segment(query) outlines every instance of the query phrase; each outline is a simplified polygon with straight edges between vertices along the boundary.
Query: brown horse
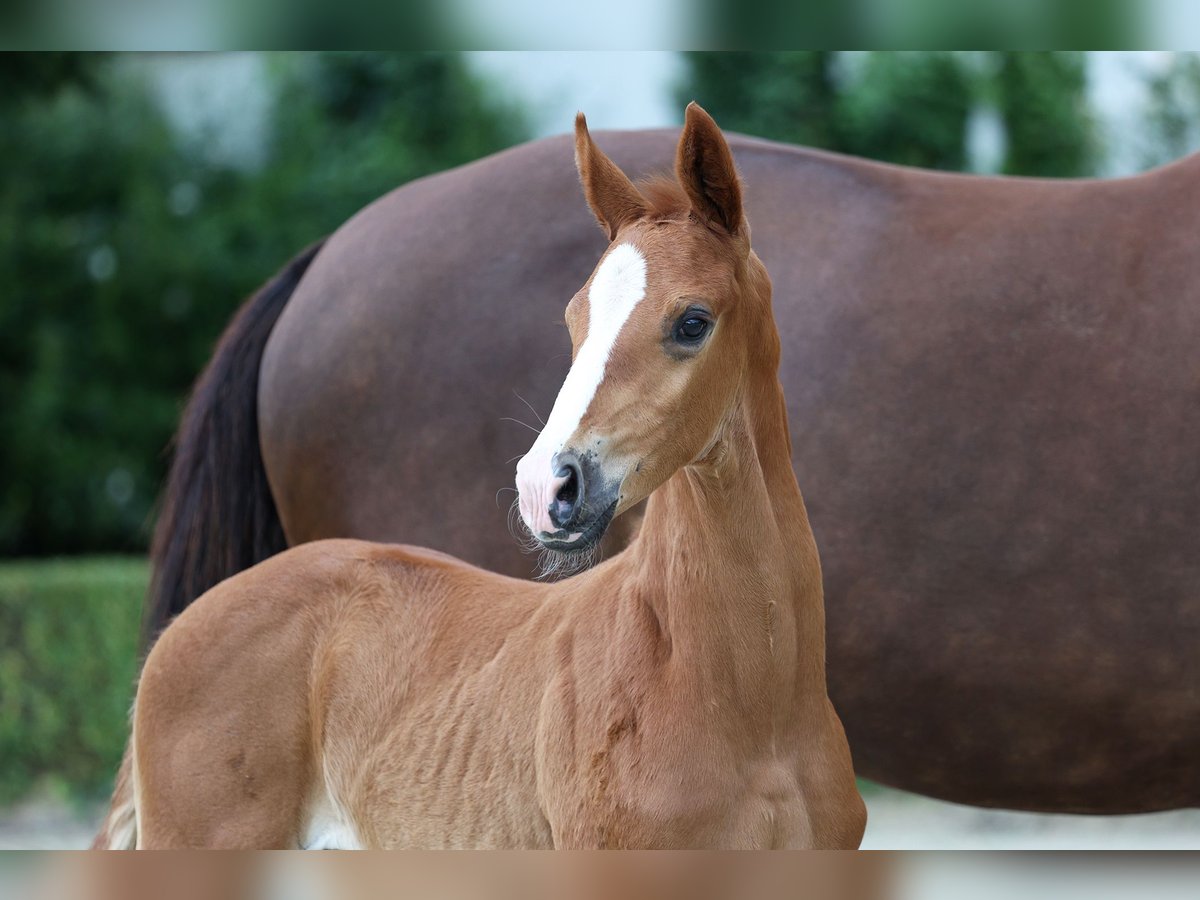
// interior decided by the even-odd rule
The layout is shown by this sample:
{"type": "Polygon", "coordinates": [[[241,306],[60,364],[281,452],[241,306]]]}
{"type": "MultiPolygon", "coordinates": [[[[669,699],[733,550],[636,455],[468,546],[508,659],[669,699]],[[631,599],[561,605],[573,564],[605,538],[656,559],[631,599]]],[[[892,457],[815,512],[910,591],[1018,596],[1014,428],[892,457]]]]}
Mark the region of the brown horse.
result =
{"type": "MultiPolygon", "coordinates": [[[[1135,178],[1107,181],[1038,181],[935,174],[734,137],[757,249],[773,273],[794,454],[822,552],[828,604],[830,692],[847,727],[860,773],[891,784],[968,804],[1117,813],[1200,803],[1200,374],[1200,270],[1192,243],[1200,225],[1200,156],[1135,178]]],[[[290,543],[335,536],[421,541],[509,575],[530,574],[494,500],[527,434],[507,416],[537,424],[523,400],[545,414],[569,363],[558,310],[603,247],[579,204],[568,142],[552,137],[403,187],[369,207],[250,300],[224,339],[187,412],[156,542],[152,628],[218,580],[285,546],[275,508],[290,543]]],[[[599,141],[629,173],[664,167],[674,150],[674,132],[604,134],[599,141]]]]}
{"type": "MultiPolygon", "coordinates": [[[[132,810],[138,847],[748,847],[858,847],[865,821],[842,728],[825,692],[823,607],[819,559],[793,469],[767,272],[751,248],[732,156],[715,123],[693,103],[678,146],[677,183],[656,182],[640,190],[595,146],[579,116],[576,157],[588,202],[613,243],[566,312],[576,354],[547,424],[517,469],[521,516],[538,543],[556,553],[587,554],[616,516],[650,497],[640,535],[625,552],[573,579],[545,585],[488,573],[436,552],[351,541],[306,543],[221,583],[184,612],[159,638],[145,664],[137,696],[127,778],[113,809],[132,810]]],[[[111,822],[105,831],[129,841],[130,829],[111,822]]]]}

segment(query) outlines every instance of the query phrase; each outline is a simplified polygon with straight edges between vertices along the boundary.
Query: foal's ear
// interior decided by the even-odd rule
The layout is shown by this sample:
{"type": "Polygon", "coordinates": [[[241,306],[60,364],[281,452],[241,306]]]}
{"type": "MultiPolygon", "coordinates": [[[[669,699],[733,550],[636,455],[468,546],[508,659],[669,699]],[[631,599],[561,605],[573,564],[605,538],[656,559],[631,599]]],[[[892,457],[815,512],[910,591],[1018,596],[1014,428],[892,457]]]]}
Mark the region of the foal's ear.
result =
{"type": "Polygon", "coordinates": [[[693,211],[703,219],[731,234],[736,234],[743,225],[743,214],[740,182],[729,147],[721,131],[710,115],[693,101],[686,108],[685,121],[677,151],[676,162],[676,177],[692,202],[693,211]]]}
{"type": "Polygon", "coordinates": [[[622,226],[641,217],[646,212],[646,202],[631,180],[597,147],[590,135],[584,115],[579,112],[575,124],[575,159],[587,202],[611,241],[622,226]]]}

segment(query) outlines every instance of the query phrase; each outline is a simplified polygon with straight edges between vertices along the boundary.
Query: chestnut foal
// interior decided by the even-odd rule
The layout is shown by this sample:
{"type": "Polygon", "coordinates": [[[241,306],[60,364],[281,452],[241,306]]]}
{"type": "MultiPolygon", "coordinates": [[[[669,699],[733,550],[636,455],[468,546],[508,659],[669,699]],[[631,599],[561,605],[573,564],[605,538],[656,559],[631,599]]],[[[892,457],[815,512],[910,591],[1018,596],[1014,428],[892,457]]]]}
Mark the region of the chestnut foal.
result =
{"type": "Polygon", "coordinates": [[[521,516],[534,537],[551,553],[587,554],[615,516],[650,496],[640,534],[626,551],[586,572],[551,585],[490,574],[432,551],[351,541],[322,541],[293,548],[214,587],[168,627],[146,660],[137,697],[130,750],[99,845],[250,847],[857,847],[866,821],[843,731],[826,693],[822,586],[818,555],[791,464],[768,275],[750,246],[738,179],[726,141],[708,114],[692,103],[677,149],[676,178],[636,186],[594,145],[581,115],[576,122],[576,159],[587,200],[613,244],[566,311],[575,357],[546,426],[516,470],[521,516]]]}

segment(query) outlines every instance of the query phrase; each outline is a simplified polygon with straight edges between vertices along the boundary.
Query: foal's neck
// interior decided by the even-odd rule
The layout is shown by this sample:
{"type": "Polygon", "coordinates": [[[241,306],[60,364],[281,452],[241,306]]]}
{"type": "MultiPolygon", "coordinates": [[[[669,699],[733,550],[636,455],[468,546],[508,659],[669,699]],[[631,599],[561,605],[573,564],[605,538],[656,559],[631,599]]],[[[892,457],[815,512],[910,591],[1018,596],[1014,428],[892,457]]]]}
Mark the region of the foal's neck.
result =
{"type": "Polygon", "coordinates": [[[775,371],[753,371],[711,454],[678,472],[651,496],[639,537],[631,547],[642,602],[650,607],[673,659],[691,672],[698,692],[715,691],[766,711],[782,702],[795,708],[806,698],[824,701],[824,615],[819,561],[801,494],[791,465],[789,436],[782,391],[775,371]]]}

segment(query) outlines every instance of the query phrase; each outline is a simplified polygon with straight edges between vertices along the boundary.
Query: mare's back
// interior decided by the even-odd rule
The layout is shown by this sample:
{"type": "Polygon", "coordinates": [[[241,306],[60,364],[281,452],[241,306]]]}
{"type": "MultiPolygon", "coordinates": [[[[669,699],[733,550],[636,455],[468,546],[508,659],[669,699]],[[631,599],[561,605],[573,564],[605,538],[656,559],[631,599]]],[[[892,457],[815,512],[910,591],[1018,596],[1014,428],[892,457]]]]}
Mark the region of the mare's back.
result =
{"type": "MultiPolygon", "coordinates": [[[[773,277],[796,468],[822,555],[828,609],[830,687],[863,774],[967,802],[1087,809],[1141,808],[1180,802],[1179,742],[1200,739],[1200,663],[1179,626],[1198,621],[1200,442],[1200,275],[1191,246],[1200,221],[1200,159],[1133,179],[1099,183],[1002,180],[923,173],[734,137],[756,249],[773,277]],[[1163,774],[1154,783],[1124,784],[1129,734],[1145,735],[1141,757],[1163,774]]],[[[339,231],[311,265],[273,333],[264,363],[260,413],[265,461],[290,539],[345,535],[429,545],[498,571],[527,576],[533,567],[504,528],[514,457],[527,450],[533,435],[506,416],[538,424],[522,397],[545,416],[570,362],[562,309],[593,267],[605,244],[582,202],[568,140],[554,137],[403,188],[376,202],[339,231]]],[[[600,135],[599,144],[630,174],[670,168],[676,135],[667,131],[600,135]]]]}

